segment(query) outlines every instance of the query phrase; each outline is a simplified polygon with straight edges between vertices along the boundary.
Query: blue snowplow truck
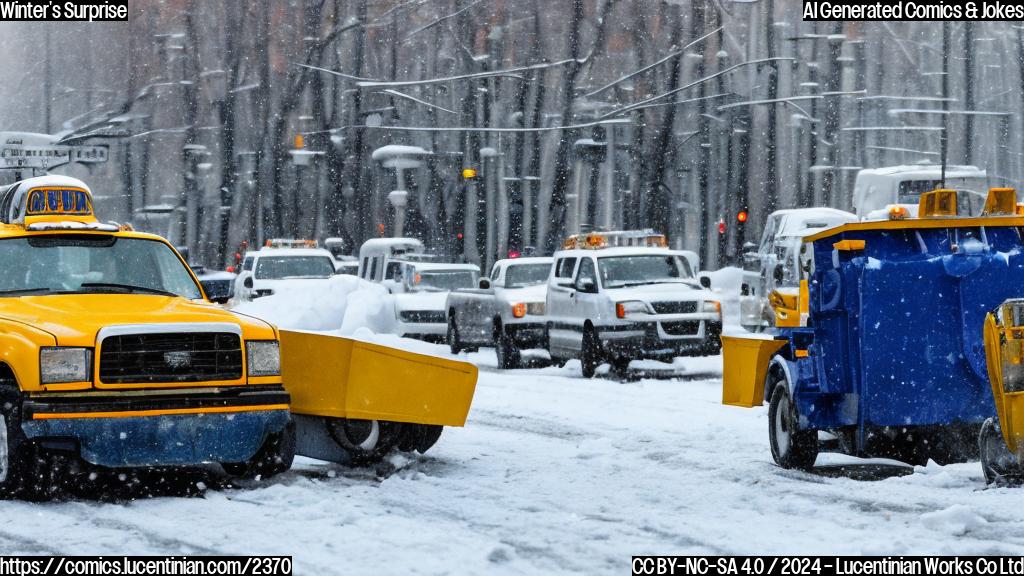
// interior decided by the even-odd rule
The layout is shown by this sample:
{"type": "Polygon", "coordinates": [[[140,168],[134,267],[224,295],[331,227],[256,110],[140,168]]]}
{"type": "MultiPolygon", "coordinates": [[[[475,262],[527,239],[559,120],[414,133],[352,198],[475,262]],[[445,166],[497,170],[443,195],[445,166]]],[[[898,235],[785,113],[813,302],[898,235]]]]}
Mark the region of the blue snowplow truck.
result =
{"type": "Polygon", "coordinates": [[[799,289],[773,292],[770,297],[777,325],[771,335],[723,336],[724,361],[723,404],[748,407],[769,403],[769,441],[775,463],[785,468],[811,469],[820,450],[834,450],[858,456],[887,457],[914,464],[955,462],[977,457],[979,428],[986,419],[996,415],[987,372],[983,333],[986,314],[1008,299],[1024,295],[1024,220],[1013,189],[990,189],[982,214],[959,216],[956,190],[936,190],[922,194],[916,217],[911,218],[906,207],[894,206],[885,220],[855,222],[834,227],[805,238],[798,261],[801,281],[799,289]]]}

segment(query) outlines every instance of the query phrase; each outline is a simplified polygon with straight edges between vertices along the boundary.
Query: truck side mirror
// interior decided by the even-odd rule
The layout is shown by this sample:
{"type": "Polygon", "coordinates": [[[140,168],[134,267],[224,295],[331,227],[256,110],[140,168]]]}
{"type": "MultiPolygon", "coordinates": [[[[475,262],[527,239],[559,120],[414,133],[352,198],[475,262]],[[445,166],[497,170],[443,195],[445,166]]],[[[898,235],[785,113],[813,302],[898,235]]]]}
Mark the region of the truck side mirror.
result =
{"type": "Polygon", "coordinates": [[[784,269],[782,264],[777,264],[773,272],[773,277],[776,283],[777,284],[781,284],[784,280],[784,269]]]}
{"type": "Polygon", "coordinates": [[[489,289],[491,285],[489,279],[487,278],[480,278],[479,281],[479,288],[482,289],[489,289]]]}
{"type": "Polygon", "coordinates": [[[253,280],[252,276],[248,276],[244,279],[243,284],[243,286],[248,289],[252,289],[254,284],[253,285],[253,280]]]}
{"type": "Polygon", "coordinates": [[[743,283],[742,285],[741,283],[740,295],[743,296],[750,296],[751,292],[749,284],[745,283],[743,283]]]}
{"type": "Polygon", "coordinates": [[[699,278],[699,282],[702,287],[706,289],[710,289],[711,287],[711,279],[707,276],[702,276],[699,278]]]}

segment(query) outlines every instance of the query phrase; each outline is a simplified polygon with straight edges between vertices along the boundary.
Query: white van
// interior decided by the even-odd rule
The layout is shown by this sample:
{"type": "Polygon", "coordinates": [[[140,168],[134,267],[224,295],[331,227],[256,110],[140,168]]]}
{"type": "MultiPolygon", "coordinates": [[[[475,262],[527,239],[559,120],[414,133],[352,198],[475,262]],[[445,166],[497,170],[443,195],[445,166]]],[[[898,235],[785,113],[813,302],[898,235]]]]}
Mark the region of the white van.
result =
{"type": "Polygon", "coordinates": [[[921,193],[940,188],[958,190],[959,211],[960,215],[978,215],[983,207],[989,186],[986,171],[973,166],[947,166],[945,184],[942,183],[942,169],[940,165],[905,165],[860,170],[856,178],[853,196],[855,213],[861,219],[873,218],[872,213],[882,213],[894,205],[905,205],[912,209],[911,215],[915,214],[921,193]]]}
{"type": "Polygon", "coordinates": [[[359,259],[358,276],[367,281],[384,284],[392,291],[401,291],[402,285],[400,278],[401,266],[402,261],[422,259],[426,257],[412,255],[421,255],[424,250],[423,242],[413,238],[376,238],[365,241],[359,250],[359,259]]]}

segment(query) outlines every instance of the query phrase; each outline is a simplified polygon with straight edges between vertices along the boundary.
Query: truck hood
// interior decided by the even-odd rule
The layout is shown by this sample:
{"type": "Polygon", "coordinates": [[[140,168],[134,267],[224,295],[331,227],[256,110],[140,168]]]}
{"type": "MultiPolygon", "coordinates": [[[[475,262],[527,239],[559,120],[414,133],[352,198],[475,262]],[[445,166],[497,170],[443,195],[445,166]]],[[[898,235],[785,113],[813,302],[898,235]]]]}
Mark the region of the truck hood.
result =
{"type": "Polygon", "coordinates": [[[404,310],[417,311],[421,310],[428,311],[444,311],[446,308],[446,302],[449,292],[443,291],[441,292],[424,292],[400,293],[395,295],[395,303],[396,309],[400,311],[404,310]]]}
{"type": "Polygon", "coordinates": [[[534,302],[544,302],[546,297],[547,287],[545,283],[537,285],[520,288],[515,288],[501,289],[501,295],[503,299],[509,302],[521,302],[525,303],[534,302]]]}
{"type": "Polygon", "coordinates": [[[192,323],[225,322],[238,324],[242,329],[244,339],[271,339],[276,337],[273,327],[260,320],[224,310],[209,303],[193,301],[178,297],[131,294],[72,294],[62,295],[28,296],[17,298],[0,299],[0,318],[23,323],[52,334],[57,340],[58,345],[71,346],[93,346],[99,329],[106,326],[130,324],[192,323]]]}
{"type": "Polygon", "coordinates": [[[633,299],[658,301],[663,300],[678,300],[682,301],[699,300],[711,295],[703,289],[688,283],[673,283],[651,284],[610,289],[606,289],[607,296],[616,301],[623,301],[633,299]]]}

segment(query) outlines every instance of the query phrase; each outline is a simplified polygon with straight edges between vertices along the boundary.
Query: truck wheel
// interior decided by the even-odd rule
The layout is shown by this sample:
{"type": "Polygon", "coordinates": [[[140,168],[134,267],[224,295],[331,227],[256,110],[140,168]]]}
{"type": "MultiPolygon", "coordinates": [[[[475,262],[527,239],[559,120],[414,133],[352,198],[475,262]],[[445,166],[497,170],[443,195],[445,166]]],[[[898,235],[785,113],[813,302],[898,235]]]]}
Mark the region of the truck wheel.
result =
{"type": "Polygon", "coordinates": [[[17,391],[6,390],[0,393],[0,497],[18,497],[26,489],[30,466],[34,458],[34,449],[21,428],[22,408],[20,395],[17,391]]]}
{"type": "Polygon", "coordinates": [[[781,468],[810,470],[815,462],[818,450],[816,430],[800,430],[798,426],[799,418],[784,378],[776,381],[769,406],[769,436],[773,459],[781,468]]]}
{"type": "Polygon", "coordinates": [[[1016,458],[1009,450],[1002,435],[1000,425],[992,418],[988,418],[983,424],[979,433],[979,446],[981,463],[986,483],[990,484],[1005,476],[1011,475],[1020,470],[1016,458]]]}
{"type": "Polygon", "coordinates": [[[446,338],[452,354],[459,354],[463,349],[459,338],[458,329],[455,323],[455,318],[453,314],[449,318],[446,338]]]}
{"type": "Polygon", "coordinates": [[[424,453],[436,443],[440,436],[444,426],[436,425],[403,423],[399,442],[397,446],[399,450],[406,452],[419,451],[417,452],[424,453]]]}
{"type": "Polygon", "coordinates": [[[351,465],[360,466],[376,463],[395,448],[403,436],[403,424],[395,422],[337,418],[327,418],[327,424],[328,430],[333,439],[351,455],[351,465]]]}
{"type": "Polygon", "coordinates": [[[228,475],[244,478],[256,478],[267,479],[289,470],[294,460],[296,442],[294,421],[289,420],[288,424],[281,432],[269,435],[255,455],[248,462],[236,463],[222,463],[222,467],[228,475]]]}
{"type": "Polygon", "coordinates": [[[513,337],[499,325],[497,329],[496,350],[497,359],[499,368],[504,370],[513,369],[517,369],[521,367],[521,354],[514,342],[513,337]]]}
{"type": "Polygon", "coordinates": [[[593,327],[585,326],[583,334],[580,359],[582,367],[582,374],[584,378],[593,378],[596,372],[596,368],[601,364],[600,344],[598,340],[597,334],[593,327]]]}

